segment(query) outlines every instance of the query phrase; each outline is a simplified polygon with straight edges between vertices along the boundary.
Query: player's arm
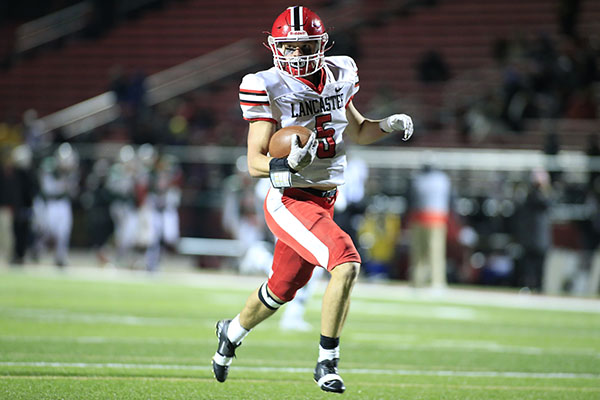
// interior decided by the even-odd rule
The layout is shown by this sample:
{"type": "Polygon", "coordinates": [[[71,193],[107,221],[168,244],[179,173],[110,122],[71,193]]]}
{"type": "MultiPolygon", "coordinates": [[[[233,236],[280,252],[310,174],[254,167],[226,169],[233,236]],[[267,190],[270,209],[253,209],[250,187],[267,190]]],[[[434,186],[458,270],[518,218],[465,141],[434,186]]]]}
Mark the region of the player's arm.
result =
{"type": "Polygon", "coordinates": [[[303,147],[298,140],[292,140],[289,156],[282,158],[275,158],[268,155],[268,150],[270,138],[275,128],[275,124],[267,121],[256,121],[250,123],[248,137],[248,148],[247,153],[249,174],[254,177],[269,177],[274,188],[279,188],[292,187],[292,178],[291,176],[312,163],[316,155],[318,144],[315,133],[313,132],[303,147]]]}
{"type": "Polygon", "coordinates": [[[248,169],[251,176],[256,177],[269,177],[269,164],[272,157],[268,156],[268,147],[270,138],[275,129],[275,124],[271,122],[259,120],[250,122],[249,127],[247,145],[247,155],[248,169]]]}
{"type": "Polygon", "coordinates": [[[394,131],[399,131],[403,132],[403,140],[407,140],[412,136],[413,130],[413,125],[410,117],[403,114],[395,114],[384,119],[380,120],[366,119],[355,107],[351,101],[346,108],[346,113],[348,125],[344,133],[354,142],[361,145],[374,143],[394,131]]]}

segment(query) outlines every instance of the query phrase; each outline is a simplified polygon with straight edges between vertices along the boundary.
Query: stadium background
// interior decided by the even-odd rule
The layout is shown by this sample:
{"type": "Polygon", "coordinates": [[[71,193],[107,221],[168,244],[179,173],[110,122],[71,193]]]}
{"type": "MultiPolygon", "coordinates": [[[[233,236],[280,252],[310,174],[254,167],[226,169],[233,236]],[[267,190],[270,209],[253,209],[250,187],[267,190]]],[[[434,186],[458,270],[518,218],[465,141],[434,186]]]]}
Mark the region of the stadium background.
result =
{"type": "MultiPolygon", "coordinates": [[[[556,200],[552,210],[554,244],[550,261],[568,272],[575,270],[584,246],[583,225],[599,210],[585,206],[591,180],[600,169],[586,154],[597,155],[600,90],[597,63],[600,46],[600,3],[592,0],[573,1],[511,0],[498,3],[472,0],[340,1],[307,1],[303,4],[317,10],[329,27],[335,44],[329,54],[349,54],[358,61],[362,89],[354,102],[365,115],[375,118],[401,111],[413,116],[416,135],[406,144],[393,137],[366,150],[351,149],[350,154],[365,160],[371,169],[365,207],[366,213],[405,216],[407,192],[412,173],[421,167],[425,150],[452,178],[455,200],[455,232],[470,226],[478,237],[477,243],[466,246],[455,237],[448,240],[450,283],[515,285],[513,280],[486,280],[482,272],[499,252],[518,266],[521,253],[518,240],[529,231],[520,224],[520,207],[532,170],[543,168],[550,171],[556,200]]],[[[261,44],[274,16],[290,4],[280,1],[251,2],[234,0],[211,2],[198,0],[66,1],[4,1],[0,9],[0,137],[5,161],[13,146],[26,142],[33,147],[36,167],[63,142],[69,142],[80,156],[80,194],[95,161],[104,157],[115,163],[123,146],[149,143],[158,151],[176,156],[182,168],[182,200],[179,210],[182,238],[228,238],[221,225],[223,181],[235,172],[235,163],[244,152],[246,126],[238,107],[237,88],[244,73],[271,65],[271,55],[261,44]],[[120,96],[116,84],[122,78],[132,79],[133,89],[120,96]],[[26,110],[36,110],[41,125],[23,121],[26,110]]],[[[408,237],[401,229],[392,240],[393,254],[385,260],[385,276],[406,280],[408,237]]],[[[91,245],[86,206],[78,195],[74,202],[74,226],[71,240],[72,250],[88,251],[91,245]]],[[[222,269],[232,266],[227,257],[200,254],[189,256],[196,268],[222,269]]],[[[548,291],[559,294],[570,290],[566,280],[548,291]]]]}

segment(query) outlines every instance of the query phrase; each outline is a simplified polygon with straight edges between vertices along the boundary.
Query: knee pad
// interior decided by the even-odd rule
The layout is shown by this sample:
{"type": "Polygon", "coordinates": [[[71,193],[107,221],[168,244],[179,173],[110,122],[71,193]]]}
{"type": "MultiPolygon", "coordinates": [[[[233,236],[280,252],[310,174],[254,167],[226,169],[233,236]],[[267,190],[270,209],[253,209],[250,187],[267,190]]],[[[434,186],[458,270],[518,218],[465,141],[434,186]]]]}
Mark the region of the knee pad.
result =
{"type": "Polygon", "coordinates": [[[261,285],[258,291],[258,295],[259,299],[267,308],[272,310],[276,310],[284,304],[284,302],[281,302],[272,296],[267,289],[267,281],[261,285]]]}

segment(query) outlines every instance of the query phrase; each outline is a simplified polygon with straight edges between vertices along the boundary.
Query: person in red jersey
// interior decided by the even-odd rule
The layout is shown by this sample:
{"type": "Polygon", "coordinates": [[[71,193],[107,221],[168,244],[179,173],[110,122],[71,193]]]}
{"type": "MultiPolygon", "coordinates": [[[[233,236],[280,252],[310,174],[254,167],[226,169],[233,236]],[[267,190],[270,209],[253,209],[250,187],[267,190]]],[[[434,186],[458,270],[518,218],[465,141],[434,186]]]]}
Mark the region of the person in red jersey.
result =
{"type": "Polygon", "coordinates": [[[320,17],[307,7],[295,6],[288,8],[276,18],[267,43],[273,54],[274,66],[270,69],[246,75],[241,82],[239,96],[243,116],[249,123],[247,156],[249,174],[254,177],[270,177],[271,187],[264,202],[265,218],[270,229],[278,239],[275,247],[271,277],[251,294],[241,312],[233,320],[225,319],[217,323],[218,348],[212,360],[214,376],[220,383],[225,381],[237,347],[252,329],[294,298],[297,291],[307,283],[316,267],[325,268],[331,275],[322,300],[321,332],[318,358],[313,378],[323,391],[343,393],[346,387],[338,371],[340,335],[348,312],[351,292],[359,272],[361,259],[350,237],[333,221],[333,210],[338,186],[344,184],[344,170],[346,166],[346,137],[358,144],[369,144],[395,131],[401,131],[405,141],[413,134],[413,124],[409,115],[395,114],[382,120],[373,120],[363,117],[351,101],[360,88],[356,64],[352,58],[345,56],[325,57],[329,36],[320,17]],[[281,127],[298,126],[308,127],[313,133],[304,145],[293,139],[288,157],[274,158],[267,153],[271,135],[281,127]]]}

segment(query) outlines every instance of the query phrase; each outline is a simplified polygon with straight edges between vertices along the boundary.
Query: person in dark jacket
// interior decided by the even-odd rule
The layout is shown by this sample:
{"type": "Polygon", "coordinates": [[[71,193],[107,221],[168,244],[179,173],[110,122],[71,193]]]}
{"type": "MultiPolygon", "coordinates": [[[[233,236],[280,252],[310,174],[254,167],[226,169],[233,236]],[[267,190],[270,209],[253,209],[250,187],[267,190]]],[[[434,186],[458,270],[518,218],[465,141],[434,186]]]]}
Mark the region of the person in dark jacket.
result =
{"type": "Polygon", "coordinates": [[[533,291],[539,292],[542,288],[543,272],[547,253],[552,246],[552,228],[550,215],[551,199],[551,188],[549,174],[543,170],[534,170],[531,174],[530,186],[529,191],[523,205],[523,225],[521,242],[524,251],[521,265],[517,278],[519,286],[528,288],[533,291]]]}
{"type": "Polygon", "coordinates": [[[32,156],[31,151],[27,145],[21,145],[12,150],[11,157],[11,167],[6,177],[6,185],[11,188],[8,197],[13,213],[13,222],[14,248],[12,256],[11,263],[16,265],[23,264],[26,252],[31,243],[31,227],[33,200],[37,190],[37,184],[35,176],[32,170],[32,156]]]}

